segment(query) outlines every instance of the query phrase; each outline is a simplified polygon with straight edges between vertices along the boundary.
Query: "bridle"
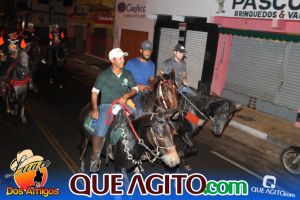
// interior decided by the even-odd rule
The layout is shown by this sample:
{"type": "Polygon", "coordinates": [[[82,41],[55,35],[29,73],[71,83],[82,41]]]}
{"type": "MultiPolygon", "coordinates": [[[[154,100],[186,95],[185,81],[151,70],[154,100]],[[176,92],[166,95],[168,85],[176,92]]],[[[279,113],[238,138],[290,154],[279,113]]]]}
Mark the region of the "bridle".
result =
{"type": "Polygon", "coordinates": [[[171,84],[171,88],[172,86],[176,91],[177,89],[177,87],[174,81],[170,79],[166,79],[168,80],[163,80],[159,82],[158,87],[158,96],[163,105],[163,106],[165,110],[169,110],[170,109],[167,104],[166,99],[164,96],[162,89],[165,84],[171,84]]]}

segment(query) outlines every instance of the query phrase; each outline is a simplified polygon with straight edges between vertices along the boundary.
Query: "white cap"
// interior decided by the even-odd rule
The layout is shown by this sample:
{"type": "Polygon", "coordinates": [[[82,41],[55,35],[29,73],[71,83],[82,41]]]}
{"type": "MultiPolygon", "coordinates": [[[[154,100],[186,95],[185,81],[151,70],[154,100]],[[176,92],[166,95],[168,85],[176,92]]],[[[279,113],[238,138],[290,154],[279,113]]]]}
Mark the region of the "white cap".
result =
{"type": "Polygon", "coordinates": [[[128,56],[128,53],[127,52],[123,52],[120,48],[116,48],[112,49],[109,53],[109,60],[112,60],[114,58],[119,58],[123,56],[128,56]]]}

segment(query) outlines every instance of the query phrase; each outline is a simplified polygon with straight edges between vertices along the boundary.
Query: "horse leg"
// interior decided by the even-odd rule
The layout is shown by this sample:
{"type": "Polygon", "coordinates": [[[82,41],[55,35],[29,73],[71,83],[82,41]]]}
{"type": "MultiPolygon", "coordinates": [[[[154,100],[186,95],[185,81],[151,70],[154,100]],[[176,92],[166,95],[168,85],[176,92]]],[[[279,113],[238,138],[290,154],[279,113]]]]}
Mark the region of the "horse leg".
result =
{"type": "Polygon", "coordinates": [[[81,143],[81,151],[80,153],[81,157],[80,155],[81,166],[80,168],[81,172],[85,172],[85,163],[84,158],[86,151],[88,147],[89,139],[90,141],[90,135],[88,138],[84,138],[84,139],[81,143]]]}
{"type": "Polygon", "coordinates": [[[7,114],[11,113],[10,103],[9,102],[10,100],[9,99],[10,97],[9,96],[5,96],[6,108],[6,113],[9,113],[7,114]]]}
{"type": "Polygon", "coordinates": [[[25,116],[25,107],[24,103],[22,103],[21,108],[21,119],[22,123],[26,123],[27,121],[26,117],[25,116]]]}

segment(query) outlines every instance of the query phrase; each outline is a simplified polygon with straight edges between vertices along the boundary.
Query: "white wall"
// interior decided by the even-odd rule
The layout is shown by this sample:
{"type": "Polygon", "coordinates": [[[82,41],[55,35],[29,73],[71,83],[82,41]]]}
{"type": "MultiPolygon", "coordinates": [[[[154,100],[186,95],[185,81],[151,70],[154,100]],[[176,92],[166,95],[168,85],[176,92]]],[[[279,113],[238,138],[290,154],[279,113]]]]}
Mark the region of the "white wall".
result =
{"type": "Polygon", "coordinates": [[[217,0],[147,0],[147,12],[148,14],[157,15],[172,15],[185,16],[202,17],[207,18],[207,22],[210,22],[213,6],[214,8],[216,3],[217,5],[217,0]]]}
{"type": "Polygon", "coordinates": [[[153,41],[154,32],[155,20],[146,18],[146,12],[132,12],[128,11],[120,12],[118,11],[118,7],[119,3],[124,2],[128,5],[129,3],[132,7],[137,6],[142,7],[146,6],[146,0],[116,0],[116,10],[115,14],[114,33],[114,41],[113,45],[114,47],[118,47],[120,46],[121,34],[121,30],[124,29],[139,31],[148,32],[148,40],[153,41]],[[133,16],[131,15],[135,15],[135,17],[133,16]]]}

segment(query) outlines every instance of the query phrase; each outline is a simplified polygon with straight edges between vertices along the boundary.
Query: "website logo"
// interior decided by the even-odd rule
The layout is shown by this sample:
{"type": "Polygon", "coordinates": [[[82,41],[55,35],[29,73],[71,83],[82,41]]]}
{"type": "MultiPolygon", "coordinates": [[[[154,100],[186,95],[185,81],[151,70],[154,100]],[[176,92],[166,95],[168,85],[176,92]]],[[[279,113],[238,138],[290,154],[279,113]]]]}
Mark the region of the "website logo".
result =
{"type": "Polygon", "coordinates": [[[14,188],[9,186],[6,189],[6,195],[42,195],[46,197],[50,195],[59,195],[59,188],[46,188],[44,187],[47,181],[48,177],[48,171],[47,169],[51,163],[49,160],[44,160],[43,156],[36,155],[29,149],[27,149],[17,153],[16,158],[14,158],[10,165],[10,168],[12,172],[11,174],[5,174],[5,178],[13,177],[16,184],[18,188],[14,188]]]}
{"type": "Polygon", "coordinates": [[[273,190],[276,186],[276,177],[270,175],[266,175],[265,177],[264,175],[263,182],[263,187],[268,188],[272,188],[273,190]]]}
{"type": "Polygon", "coordinates": [[[286,191],[278,187],[277,186],[277,178],[274,176],[270,175],[266,175],[263,177],[262,186],[264,187],[259,187],[255,186],[251,187],[251,191],[254,193],[266,194],[267,195],[274,195],[279,196],[292,198],[296,198],[296,195],[292,193],[286,191]]]}

